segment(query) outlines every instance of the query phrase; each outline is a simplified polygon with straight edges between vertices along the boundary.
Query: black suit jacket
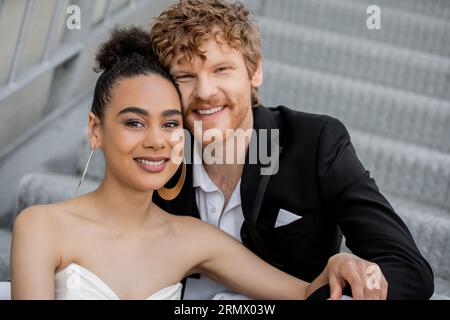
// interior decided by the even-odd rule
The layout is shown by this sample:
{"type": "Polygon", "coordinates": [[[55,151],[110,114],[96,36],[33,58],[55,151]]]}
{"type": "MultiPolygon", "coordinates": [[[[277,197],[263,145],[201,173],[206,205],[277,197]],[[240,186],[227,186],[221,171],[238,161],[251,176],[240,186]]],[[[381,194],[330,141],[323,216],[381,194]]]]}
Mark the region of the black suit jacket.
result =
{"type": "MultiPolygon", "coordinates": [[[[339,252],[343,232],[346,239],[346,245],[355,254],[379,265],[389,284],[388,299],[427,299],[432,295],[434,288],[432,270],[417,248],[406,226],[380,192],[375,182],[358,159],[345,126],[338,120],[329,116],[298,112],[282,106],[271,108],[260,106],[253,108],[254,129],[278,129],[280,146],[279,169],[275,175],[260,175],[260,169],[265,166],[260,162],[250,165],[248,154],[241,182],[241,200],[245,220],[241,230],[242,243],[271,264],[303,280],[312,281],[324,268],[330,256],[339,252]],[[284,209],[303,217],[289,224],[274,228],[279,209],[284,209]]],[[[172,214],[199,216],[192,184],[192,166],[188,164],[186,181],[181,193],[174,201],[166,202],[154,192],[154,202],[172,214]]],[[[175,175],[167,187],[177,181],[179,175],[175,175]]],[[[252,139],[251,143],[256,143],[258,139],[252,139]]]]}

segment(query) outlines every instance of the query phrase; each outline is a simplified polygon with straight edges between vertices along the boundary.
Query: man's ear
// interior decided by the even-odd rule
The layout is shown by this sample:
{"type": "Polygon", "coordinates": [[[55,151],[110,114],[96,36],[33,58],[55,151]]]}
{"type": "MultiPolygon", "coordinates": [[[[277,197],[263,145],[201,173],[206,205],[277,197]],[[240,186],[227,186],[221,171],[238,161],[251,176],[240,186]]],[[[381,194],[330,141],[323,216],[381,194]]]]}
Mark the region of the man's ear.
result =
{"type": "Polygon", "coordinates": [[[101,124],[100,120],[94,113],[90,112],[89,111],[88,120],[88,127],[89,143],[92,150],[96,149],[100,147],[101,145],[101,124]]]}
{"type": "Polygon", "coordinates": [[[257,68],[252,76],[251,81],[252,87],[253,87],[257,88],[261,86],[263,82],[263,73],[262,60],[260,59],[258,63],[257,68]]]}

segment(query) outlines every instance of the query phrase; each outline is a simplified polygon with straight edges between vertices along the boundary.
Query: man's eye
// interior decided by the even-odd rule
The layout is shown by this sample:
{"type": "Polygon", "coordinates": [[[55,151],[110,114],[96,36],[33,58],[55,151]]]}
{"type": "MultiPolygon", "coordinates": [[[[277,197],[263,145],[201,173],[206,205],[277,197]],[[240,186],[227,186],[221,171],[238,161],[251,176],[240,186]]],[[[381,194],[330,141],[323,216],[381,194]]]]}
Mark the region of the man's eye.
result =
{"type": "Polygon", "coordinates": [[[189,80],[193,78],[193,76],[191,75],[185,74],[187,75],[182,75],[175,77],[176,82],[177,81],[181,80],[181,81],[185,80],[189,80]]]}
{"type": "Polygon", "coordinates": [[[228,67],[220,67],[216,69],[215,72],[218,73],[223,72],[229,69],[228,67]]]}
{"type": "Polygon", "coordinates": [[[143,125],[140,121],[135,120],[131,120],[126,122],[126,125],[133,128],[140,128],[144,127],[144,123],[143,125]]]}
{"type": "Polygon", "coordinates": [[[179,123],[176,121],[169,121],[163,124],[165,125],[162,125],[166,128],[175,128],[179,127],[179,123]]]}

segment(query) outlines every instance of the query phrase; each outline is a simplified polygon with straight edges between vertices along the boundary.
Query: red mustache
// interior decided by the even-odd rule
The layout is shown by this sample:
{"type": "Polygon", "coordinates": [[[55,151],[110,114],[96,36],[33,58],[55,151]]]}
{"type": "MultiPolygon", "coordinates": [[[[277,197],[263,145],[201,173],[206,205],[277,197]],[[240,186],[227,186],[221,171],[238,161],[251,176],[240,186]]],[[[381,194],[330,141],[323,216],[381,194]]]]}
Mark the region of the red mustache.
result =
{"type": "Polygon", "coordinates": [[[205,100],[196,98],[189,104],[187,109],[185,110],[185,114],[187,114],[193,112],[193,110],[198,109],[202,106],[208,105],[209,106],[213,107],[221,105],[225,105],[229,106],[232,105],[232,101],[229,99],[225,97],[226,98],[220,98],[216,97],[218,98],[213,98],[209,100],[205,100]]]}

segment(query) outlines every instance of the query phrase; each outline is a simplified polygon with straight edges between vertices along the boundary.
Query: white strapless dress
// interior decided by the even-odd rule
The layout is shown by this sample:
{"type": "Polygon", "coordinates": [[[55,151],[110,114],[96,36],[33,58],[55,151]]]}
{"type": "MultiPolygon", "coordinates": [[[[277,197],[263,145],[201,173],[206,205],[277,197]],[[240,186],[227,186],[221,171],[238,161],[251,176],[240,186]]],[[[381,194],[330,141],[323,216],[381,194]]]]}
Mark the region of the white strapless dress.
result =
{"type": "MultiPolygon", "coordinates": [[[[71,263],[65,268],[55,274],[55,300],[120,300],[116,293],[103,281],[96,275],[87,269],[75,263],[71,263]]],[[[161,289],[144,300],[180,300],[181,298],[182,284],[180,282],[161,289]]]]}

